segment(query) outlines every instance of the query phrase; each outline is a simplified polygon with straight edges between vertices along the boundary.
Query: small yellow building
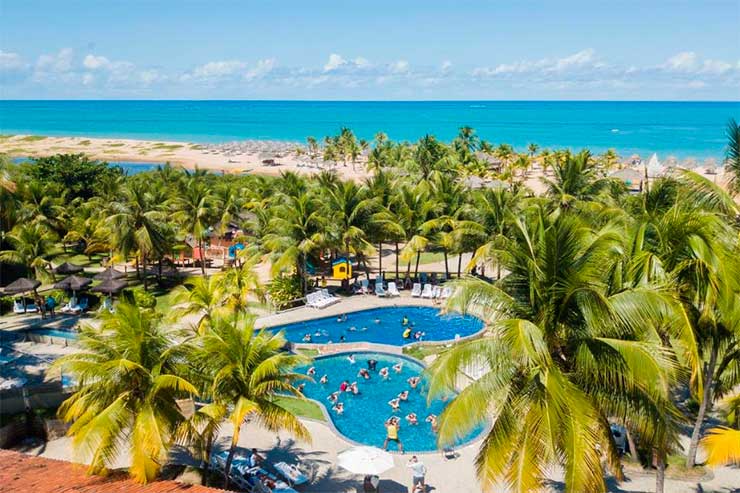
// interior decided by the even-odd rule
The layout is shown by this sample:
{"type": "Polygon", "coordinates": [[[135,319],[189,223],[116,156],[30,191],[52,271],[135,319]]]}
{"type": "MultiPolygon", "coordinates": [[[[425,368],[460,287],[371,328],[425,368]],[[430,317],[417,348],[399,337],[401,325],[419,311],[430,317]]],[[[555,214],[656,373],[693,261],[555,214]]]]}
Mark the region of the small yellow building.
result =
{"type": "Polygon", "coordinates": [[[339,280],[350,279],[352,276],[352,270],[351,263],[345,258],[338,258],[332,262],[332,277],[339,280]]]}

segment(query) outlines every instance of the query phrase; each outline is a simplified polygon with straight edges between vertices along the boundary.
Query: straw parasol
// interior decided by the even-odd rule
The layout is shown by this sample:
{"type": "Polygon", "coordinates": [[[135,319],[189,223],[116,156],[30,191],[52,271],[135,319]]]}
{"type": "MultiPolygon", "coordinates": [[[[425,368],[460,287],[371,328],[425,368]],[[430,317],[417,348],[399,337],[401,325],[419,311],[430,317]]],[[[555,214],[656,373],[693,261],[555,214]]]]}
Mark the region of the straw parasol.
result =
{"type": "Polygon", "coordinates": [[[65,262],[53,269],[55,274],[60,274],[64,275],[73,274],[83,271],[83,267],[69,262],[65,262]]]}
{"type": "Polygon", "coordinates": [[[41,284],[39,281],[21,277],[17,279],[10,284],[4,288],[4,293],[9,294],[19,294],[31,291],[35,291],[41,284]]]}
{"type": "Polygon", "coordinates": [[[97,274],[93,278],[96,280],[102,280],[100,281],[123,279],[121,278],[127,277],[125,273],[117,270],[112,267],[108,267],[103,271],[97,274]]]}
{"type": "Polygon", "coordinates": [[[73,275],[70,275],[61,281],[57,282],[52,286],[56,289],[71,290],[73,293],[73,298],[76,294],[76,292],[85,288],[93,282],[90,278],[73,275]]]}
{"type": "Polygon", "coordinates": [[[92,290],[90,291],[103,293],[111,295],[118,292],[127,286],[127,282],[123,280],[115,279],[105,279],[102,283],[90,289],[92,290]]]}
{"type": "Polygon", "coordinates": [[[394,467],[393,455],[376,447],[362,446],[355,446],[340,453],[337,457],[339,466],[350,472],[357,474],[370,475],[379,475],[388,470],[394,467]]]}

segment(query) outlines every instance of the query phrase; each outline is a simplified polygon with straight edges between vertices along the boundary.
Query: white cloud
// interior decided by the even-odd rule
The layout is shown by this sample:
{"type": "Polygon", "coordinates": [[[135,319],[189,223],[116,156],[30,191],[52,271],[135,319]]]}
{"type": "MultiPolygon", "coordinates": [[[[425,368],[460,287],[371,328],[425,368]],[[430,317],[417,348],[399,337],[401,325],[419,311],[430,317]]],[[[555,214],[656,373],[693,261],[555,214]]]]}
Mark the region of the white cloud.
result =
{"type": "Polygon", "coordinates": [[[344,59],[341,55],[334,53],[330,54],[327,62],[323,68],[323,72],[332,72],[340,70],[347,71],[358,69],[364,70],[373,68],[372,63],[367,59],[363,57],[357,57],[353,59],[344,59]]]}
{"type": "Polygon", "coordinates": [[[441,66],[441,70],[443,73],[447,73],[451,71],[453,66],[452,62],[450,60],[446,60],[442,62],[441,66]]]}
{"type": "Polygon", "coordinates": [[[70,48],[64,48],[55,54],[45,54],[40,56],[36,64],[37,70],[41,72],[49,72],[62,73],[71,72],[73,65],[73,50],[70,48]]]}
{"type": "Polygon", "coordinates": [[[669,70],[689,72],[695,69],[697,65],[697,56],[695,52],[681,52],[669,58],[663,65],[663,67],[669,70]]]}
{"type": "Polygon", "coordinates": [[[201,79],[217,78],[232,75],[245,69],[246,67],[246,63],[236,60],[227,60],[225,61],[219,61],[209,62],[194,69],[192,73],[193,77],[201,79]]]}
{"type": "Polygon", "coordinates": [[[740,69],[740,61],[736,68],[733,64],[722,60],[704,59],[694,52],[681,52],[669,58],[657,68],[669,72],[691,74],[702,74],[721,75],[732,71],[737,68],[740,69]]]}
{"type": "Polygon", "coordinates": [[[108,58],[101,56],[97,56],[89,54],[83,59],[83,66],[88,69],[93,70],[104,69],[109,68],[111,64],[108,58]]]}
{"type": "Polygon", "coordinates": [[[262,78],[269,74],[274,68],[276,64],[276,60],[273,58],[267,59],[259,60],[255,66],[247,71],[244,75],[245,80],[250,80],[262,78]]]}
{"type": "Polygon", "coordinates": [[[95,76],[91,73],[87,73],[83,75],[82,80],[82,84],[86,86],[92,85],[95,81],[95,76]]]}
{"type": "Polygon", "coordinates": [[[347,61],[338,54],[332,53],[329,57],[328,61],[324,66],[324,71],[327,72],[335,70],[347,63],[347,61]]]}
{"type": "Polygon", "coordinates": [[[404,60],[399,60],[391,64],[390,68],[392,73],[399,74],[404,74],[409,72],[409,65],[408,61],[404,60]]]}
{"type": "Polygon", "coordinates": [[[23,60],[20,55],[16,53],[8,52],[0,50],[0,71],[4,72],[8,72],[17,71],[25,69],[28,65],[23,60]]]}
{"type": "Polygon", "coordinates": [[[534,61],[524,60],[506,64],[500,64],[493,68],[487,67],[479,67],[474,69],[472,74],[477,77],[491,77],[508,75],[513,74],[520,74],[539,73],[546,74],[570,72],[577,70],[600,69],[607,66],[597,58],[594,50],[589,48],[565,57],[556,59],[546,58],[534,61]]]}

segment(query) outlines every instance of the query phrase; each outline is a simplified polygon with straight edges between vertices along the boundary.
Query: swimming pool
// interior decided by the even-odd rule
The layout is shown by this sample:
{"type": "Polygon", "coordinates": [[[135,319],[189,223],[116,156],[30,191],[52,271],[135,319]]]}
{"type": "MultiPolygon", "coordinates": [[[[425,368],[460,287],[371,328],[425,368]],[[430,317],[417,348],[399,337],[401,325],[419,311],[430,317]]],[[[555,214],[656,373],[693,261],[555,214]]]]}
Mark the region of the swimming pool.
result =
{"type": "MultiPolygon", "coordinates": [[[[324,405],[337,431],[352,441],[368,445],[382,447],[386,435],[384,423],[391,416],[398,416],[401,420],[399,436],[406,452],[421,452],[437,450],[436,435],[432,432],[430,424],[424,421],[429,414],[439,415],[445,407],[445,402],[436,399],[428,407],[424,381],[412,390],[406,379],[422,374],[424,366],[408,358],[382,353],[354,352],[355,364],[350,363],[347,353],[316,358],[312,365],[316,368],[315,382],[307,381],[303,390],[305,396],[324,405]],[[341,393],[338,400],[344,404],[343,414],[338,415],[327,398],[333,392],[338,390],[342,380],[357,382],[360,394],[354,395],[350,392],[341,393]],[[356,375],[360,368],[367,368],[369,358],[377,361],[377,371],[371,372],[371,377],[368,381],[356,375]],[[400,410],[394,412],[388,402],[404,390],[409,390],[408,400],[400,403],[400,410]],[[417,415],[419,424],[409,425],[404,416],[412,412],[417,415]],[[391,375],[384,381],[378,371],[387,366],[391,375]],[[398,362],[404,363],[401,372],[397,373],[391,368],[398,362]],[[322,375],[328,375],[328,383],[322,385],[319,381],[322,375]]],[[[460,444],[471,441],[483,431],[483,424],[462,440],[460,444]]],[[[395,451],[397,446],[391,442],[387,450],[395,451]]],[[[308,367],[297,370],[306,372],[308,367]]]]}
{"type": "Polygon", "coordinates": [[[464,337],[472,335],[483,329],[484,323],[478,318],[456,314],[440,315],[439,309],[425,306],[401,306],[399,307],[382,307],[359,311],[346,314],[346,320],[338,321],[336,316],[310,320],[279,326],[269,327],[270,330],[283,330],[287,339],[294,343],[309,342],[304,340],[305,334],[311,334],[311,343],[318,344],[348,342],[368,342],[400,346],[418,341],[414,338],[404,339],[402,321],[405,316],[413,326],[412,333],[420,331],[424,333],[421,341],[438,341],[453,340],[457,336],[464,337]]]}
{"type": "Polygon", "coordinates": [[[77,332],[71,331],[52,329],[34,329],[27,332],[33,335],[47,336],[50,337],[57,337],[66,339],[75,340],[79,338],[77,332]]]}

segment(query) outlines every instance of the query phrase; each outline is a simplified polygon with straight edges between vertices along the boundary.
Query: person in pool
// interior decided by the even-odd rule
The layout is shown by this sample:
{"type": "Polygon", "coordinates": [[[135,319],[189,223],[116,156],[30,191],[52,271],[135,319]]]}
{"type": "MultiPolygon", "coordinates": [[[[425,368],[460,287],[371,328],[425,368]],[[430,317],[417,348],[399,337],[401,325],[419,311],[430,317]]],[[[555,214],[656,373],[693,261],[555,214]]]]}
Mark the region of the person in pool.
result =
{"type": "Polygon", "coordinates": [[[400,400],[398,397],[389,401],[388,403],[392,408],[394,412],[399,410],[400,408],[400,400]]]}
{"type": "Polygon", "coordinates": [[[411,337],[411,327],[408,326],[407,325],[402,334],[402,337],[405,339],[410,339],[411,337]]]}
{"type": "Polygon", "coordinates": [[[416,389],[421,379],[419,376],[414,376],[407,379],[407,383],[409,384],[412,389],[416,389]]]}
{"type": "Polygon", "coordinates": [[[372,371],[376,371],[377,361],[373,359],[369,359],[367,362],[368,370],[372,371]]]}
{"type": "Polygon", "coordinates": [[[432,432],[436,433],[438,428],[437,416],[433,414],[430,414],[426,419],[425,421],[429,423],[430,423],[432,432]]]}
{"type": "Polygon", "coordinates": [[[379,374],[383,379],[388,379],[389,375],[389,372],[388,367],[384,367],[380,369],[379,374]]]}
{"type": "Polygon", "coordinates": [[[324,374],[320,379],[320,383],[323,384],[327,384],[329,382],[328,375],[324,374]]]}
{"type": "Polygon", "coordinates": [[[407,327],[405,326],[409,325],[409,320],[407,316],[405,315],[404,315],[401,322],[402,326],[407,327]]]}
{"type": "Polygon", "coordinates": [[[339,389],[341,392],[345,392],[347,391],[349,386],[349,382],[346,380],[345,380],[341,382],[339,389]]]}
{"type": "Polygon", "coordinates": [[[418,425],[418,419],[416,414],[412,412],[408,414],[405,418],[409,424],[410,425],[418,425]]]}
{"type": "Polygon", "coordinates": [[[344,410],[344,404],[341,402],[337,402],[332,408],[338,415],[342,415],[344,410]]]}
{"type": "Polygon", "coordinates": [[[348,360],[350,364],[355,364],[356,360],[355,361],[355,356],[352,354],[351,354],[347,356],[347,360],[348,360]]]}
{"type": "Polygon", "coordinates": [[[383,447],[384,450],[388,450],[387,449],[389,442],[394,442],[398,444],[398,450],[403,454],[403,447],[402,443],[399,438],[400,422],[397,417],[392,417],[385,422],[386,432],[386,438],[383,447]]]}
{"type": "Polygon", "coordinates": [[[344,335],[340,335],[339,342],[341,343],[345,342],[345,337],[344,335]]]}
{"type": "Polygon", "coordinates": [[[399,393],[397,397],[402,401],[407,401],[409,393],[408,390],[405,390],[400,393],[399,393]]]}
{"type": "Polygon", "coordinates": [[[379,324],[381,323],[381,319],[379,318],[375,318],[374,321],[375,324],[379,324]]]}
{"type": "Polygon", "coordinates": [[[357,395],[360,393],[359,390],[357,382],[355,380],[349,387],[349,391],[350,391],[354,394],[352,395],[357,395]]]}
{"type": "Polygon", "coordinates": [[[315,367],[311,366],[307,371],[307,375],[310,376],[314,376],[316,372],[316,371],[315,367]]]}
{"type": "Polygon", "coordinates": [[[310,333],[306,333],[308,334],[305,334],[302,340],[303,340],[303,342],[309,343],[312,341],[312,337],[310,333]]]}
{"type": "Polygon", "coordinates": [[[357,376],[365,379],[368,380],[371,378],[370,374],[368,370],[364,368],[361,368],[358,373],[357,376]]]}
{"type": "Polygon", "coordinates": [[[332,393],[326,398],[332,403],[336,403],[338,399],[340,392],[338,391],[336,391],[332,393]]]}
{"type": "Polygon", "coordinates": [[[393,369],[396,373],[400,373],[402,370],[403,366],[403,362],[400,362],[392,366],[393,369]]]}
{"type": "Polygon", "coordinates": [[[297,386],[297,388],[298,392],[303,393],[303,391],[305,387],[305,383],[302,383],[297,386]]]}
{"type": "Polygon", "coordinates": [[[414,338],[417,340],[422,340],[422,339],[425,335],[425,333],[421,331],[416,331],[414,334],[414,338]]]}

